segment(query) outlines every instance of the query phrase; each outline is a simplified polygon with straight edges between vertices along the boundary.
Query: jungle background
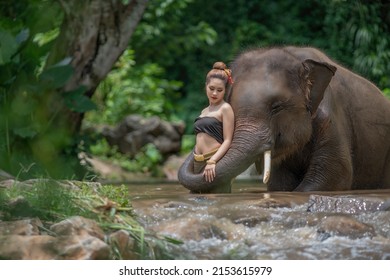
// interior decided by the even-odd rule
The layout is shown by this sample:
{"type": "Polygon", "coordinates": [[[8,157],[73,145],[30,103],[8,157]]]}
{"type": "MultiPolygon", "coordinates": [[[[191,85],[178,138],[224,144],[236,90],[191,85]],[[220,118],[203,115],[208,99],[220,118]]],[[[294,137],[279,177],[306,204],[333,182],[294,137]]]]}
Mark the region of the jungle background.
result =
{"type": "Polygon", "coordinates": [[[96,176],[79,158],[80,153],[114,162],[126,171],[162,176],[160,168],[165,159],[153,145],[145,145],[134,158],[121,153],[97,133],[103,125],[116,125],[126,116],[136,114],[146,117],[156,116],[170,122],[184,122],[185,128],[180,154],[186,154],[193,146],[192,121],[208,103],[204,93],[204,77],[215,61],[231,62],[237,54],[249,48],[285,45],[313,46],[319,48],[341,64],[374,82],[390,98],[390,5],[389,1],[325,0],[297,1],[235,0],[228,1],[198,0],[152,0],[148,1],[114,0],[69,1],[61,0],[0,0],[0,169],[20,179],[40,177],[92,180],[96,176]]]}

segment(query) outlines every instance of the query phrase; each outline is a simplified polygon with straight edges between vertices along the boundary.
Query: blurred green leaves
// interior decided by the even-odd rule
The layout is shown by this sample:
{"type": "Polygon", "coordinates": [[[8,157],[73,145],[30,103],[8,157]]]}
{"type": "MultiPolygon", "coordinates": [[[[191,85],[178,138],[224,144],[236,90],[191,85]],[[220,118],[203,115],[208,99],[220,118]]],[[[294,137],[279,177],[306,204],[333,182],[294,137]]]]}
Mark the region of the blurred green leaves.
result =
{"type": "Polygon", "coordinates": [[[0,30],[0,65],[6,64],[6,63],[10,62],[12,57],[16,52],[18,48],[19,44],[17,42],[15,37],[11,34],[5,30],[0,30]]]}
{"type": "MultiPolygon", "coordinates": [[[[133,158],[131,158],[127,155],[121,154],[118,150],[116,146],[111,147],[105,139],[101,138],[94,143],[90,145],[90,152],[95,156],[105,161],[108,161],[116,165],[129,172],[148,174],[155,176],[160,176],[163,172],[160,167],[163,160],[163,158],[159,151],[155,145],[151,143],[149,143],[142,147],[137,155],[133,158]]],[[[108,174],[107,177],[114,176],[109,179],[116,179],[117,174],[108,174]]]]}
{"type": "Polygon", "coordinates": [[[86,89],[84,86],[81,86],[75,90],[63,93],[62,95],[64,99],[65,103],[69,109],[76,112],[83,113],[89,111],[94,110],[98,107],[85,95],[86,89]]]}
{"type": "Polygon", "coordinates": [[[147,117],[154,116],[159,116],[165,119],[169,119],[174,109],[174,104],[170,103],[168,97],[173,97],[183,84],[179,81],[169,80],[165,78],[166,74],[163,68],[155,63],[146,63],[142,65],[136,65],[134,58],[134,50],[127,49],[117,63],[115,67],[101,84],[95,93],[93,100],[98,106],[98,110],[89,112],[86,116],[86,121],[97,123],[115,124],[121,120],[127,115],[132,114],[140,114],[147,117]]]}
{"type": "Polygon", "coordinates": [[[39,77],[40,82],[43,87],[48,88],[57,89],[63,87],[73,74],[73,69],[71,65],[69,64],[70,60],[68,60],[68,64],[65,64],[65,65],[61,62],[55,65],[53,65],[49,67],[42,72],[39,77]]]}
{"type": "Polygon", "coordinates": [[[69,109],[78,112],[83,112],[95,108],[87,98],[81,94],[86,91],[80,89],[66,95],[60,90],[72,76],[74,71],[70,64],[71,58],[66,58],[56,64],[47,66],[46,62],[52,43],[57,35],[62,18],[58,4],[54,1],[25,0],[22,4],[16,1],[0,9],[0,143],[0,168],[22,178],[29,178],[37,176],[70,177],[75,175],[73,162],[69,158],[64,147],[69,147],[74,139],[71,139],[65,124],[56,120],[59,115],[64,114],[62,104],[69,105],[69,109]]]}
{"type": "Polygon", "coordinates": [[[390,87],[390,80],[383,77],[389,77],[390,73],[390,24],[388,20],[390,17],[390,4],[385,5],[382,1],[351,1],[333,1],[327,6],[326,11],[325,26],[331,40],[328,47],[335,57],[352,69],[367,78],[373,81],[382,89],[390,87]]]}

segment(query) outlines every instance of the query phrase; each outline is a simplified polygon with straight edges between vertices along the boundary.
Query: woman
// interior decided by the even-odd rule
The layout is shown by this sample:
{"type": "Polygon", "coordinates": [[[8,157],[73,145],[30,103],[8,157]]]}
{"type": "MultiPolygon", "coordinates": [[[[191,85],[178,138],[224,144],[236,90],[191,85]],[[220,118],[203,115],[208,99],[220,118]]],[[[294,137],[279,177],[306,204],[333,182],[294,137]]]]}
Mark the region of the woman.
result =
{"type": "Polygon", "coordinates": [[[209,102],[209,106],[202,110],[201,115],[194,121],[194,129],[196,136],[196,144],[194,150],[194,173],[200,173],[203,169],[203,175],[208,183],[213,181],[216,175],[215,170],[216,164],[224,155],[230,147],[233,135],[234,125],[234,114],[232,108],[228,103],[224,101],[224,96],[228,86],[232,84],[231,72],[223,62],[217,62],[213,64],[213,69],[209,71],[206,77],[206,91],[209,102]]]}

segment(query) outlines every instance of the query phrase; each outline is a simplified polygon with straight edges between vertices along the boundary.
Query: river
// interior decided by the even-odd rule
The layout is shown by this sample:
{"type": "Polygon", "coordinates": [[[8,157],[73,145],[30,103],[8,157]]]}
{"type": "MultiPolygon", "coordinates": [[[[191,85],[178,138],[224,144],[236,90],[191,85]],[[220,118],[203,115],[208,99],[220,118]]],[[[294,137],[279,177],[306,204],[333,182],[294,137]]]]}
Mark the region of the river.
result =
{"type": "Polygon", "coordinates": [[[250,181],[233,182],[232,194],[189,194],[188,190],[175,183],[129,184],[131,200],[138,220],[147,230],[158,235],[180,240],[180,244],[168,246],[170,258],[192,260],[222,259],[251,260],[263,259],[274,260],[340,260],[357,259],[372,260],[390,259],[390,213],[389,208],[390,190],[357,191],[333,193],[307,193],[267,192],[265,187],[258,182],[250,181]]]}

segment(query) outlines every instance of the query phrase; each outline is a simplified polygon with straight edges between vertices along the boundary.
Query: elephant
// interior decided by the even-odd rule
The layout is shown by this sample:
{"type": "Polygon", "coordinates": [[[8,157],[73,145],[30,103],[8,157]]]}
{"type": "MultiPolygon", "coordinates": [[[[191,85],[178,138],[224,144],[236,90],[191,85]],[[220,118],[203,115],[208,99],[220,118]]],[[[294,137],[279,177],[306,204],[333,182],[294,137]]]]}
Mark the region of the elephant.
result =
{"type": "Polygon", "coordinates": [[[234,83],[226,99],[232,106],[235,116],[235,127],[231,146],[224,156],[216,165],[216,176],[213,182],[206,182],[201,174],[194,174],[192,169],[193,153],[187,157],[178,172],[179,182],[193,193],[230,193],[233,179],[254,163],[258,172],[262,175],[268,191],[298,191],[302,192],[315,191],[342,191],[390,188],[390,102],[374,84],[331,59],[322,51],[314,47],[280,46],[281,47],[259,48],[243,51],[231,63],[232,74],[234,83]]]}

